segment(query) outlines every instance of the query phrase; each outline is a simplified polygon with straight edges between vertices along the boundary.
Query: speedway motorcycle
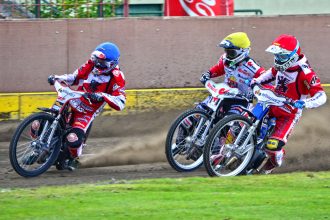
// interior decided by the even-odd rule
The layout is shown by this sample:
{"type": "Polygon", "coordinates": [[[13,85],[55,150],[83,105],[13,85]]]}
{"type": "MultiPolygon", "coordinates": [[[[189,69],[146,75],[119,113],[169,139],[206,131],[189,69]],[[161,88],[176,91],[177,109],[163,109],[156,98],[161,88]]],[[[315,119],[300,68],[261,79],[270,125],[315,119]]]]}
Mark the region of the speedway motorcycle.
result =
{"type": "Polygon", "coordinates": [[[209,135],[204,148],[204,164],[208,174],[211,176],[234,176],[244,174],[262,173],[262,167],[267,162],[268,158],[264,150],[268,138],[272,133],[276,124],[276,119],[269,117],[268,113],[271,106],[281,106],[286,105],[293,106],[293,101],[284,97],[278,95],[271,90],[264,88],[258,84],[253,87],[253,96],[257,99],[257,103],[251,111],[247,110],[244,115],[233,115],[226,117],[217,123],[209,135]]]}
{"type": "Polygon", "coordinates": [[[202,155],[207,136],[214,125],[218,120],[224,117],[228,113],[223,111],[223,103],[224,99],[242,99],[249,101],[245,94],[241,94],[237,88],[232,88],[223,82],[218,84],[211,80],[209,80],[205,83],[205,87],[211,95],[206,103],[203,103],[203,109],[196,108],[187,110],[177,117],[170,127],[167,136],[165,144],[165,152],[167,160],[173,169],[179,172],[183,172],[192,171],[200,167],[203,163],[203,155],[202,155]]]}
{"type": "MultiPolygon", "coordinates": [[[[67,135],[71,128],[70,124],[72,117],[71,105],[74,105],[82,96],[90,102],[91,101],[88,93],[73,90],[63,82],[55,80],[54,85],[58,95],[55,104],[50,108],[38,108],[42,112],[35,113],[24,119],[17,128],[12,138],[9,149],[10,162],[15,171],[20,175],[24,177],[35,177],[45,172],[53,165],[59,170],[64,169],[65,165],[69,160],[69,155],[68,150],[64,143],[64,137],[67,135]]],[[[104,104],[94,116],[95,117],[101,111],[104,106],[104,104]]],[[[89,132],[87,129],[87,136],[89,132]]]]}

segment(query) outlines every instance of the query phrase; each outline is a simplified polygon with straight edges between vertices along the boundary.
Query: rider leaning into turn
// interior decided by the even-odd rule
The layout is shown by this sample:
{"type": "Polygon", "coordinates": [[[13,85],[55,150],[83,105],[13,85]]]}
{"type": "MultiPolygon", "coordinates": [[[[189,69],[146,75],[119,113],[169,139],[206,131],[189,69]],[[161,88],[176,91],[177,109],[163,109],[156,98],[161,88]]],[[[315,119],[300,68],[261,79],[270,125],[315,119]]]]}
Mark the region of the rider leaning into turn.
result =
{"type": "MultiPolygon", "coordinates": [[[[252,94],[250,86],[246,84],[246,80],[250,80],[254,77],[258,77],[265,70],[252,59],[249,55],[251,43],[246,33],[242,32],[235,32],[225,37],[218,45],[218,47],[224,48],[224,54],[220,58],[217,64],[211,67],[208,71],[203,73],[200,78],[200,81],[205,85],[206,81],[212,78],[222,76],[224,75],[224,82],[233,88],[237,88],[244,94],[252,94]]],[[[245,99],[238,98],[232,99],[224,99],[221,108],[222,115],[234,114],[238,114],[242,113],[242,107],[247,108],[250,103],[245,99]]],[[[177,140],[178,144],[185,138],[186,134],[192,125],[193,122],[185,120],[183,126],[185,126],[180,128],[177,140]]],[[[208,110],[206,104],[212,97],[210,96],[196,106],[196,108],[208,110]]],[[[215,120],[221,119],[220,117],[215,120]]]]}
{"type": "Polygon", "coordinates": [[[293,100],[297,100],[294,104],[294,108],[288,105],[282,106],[281,107],[273,106],[270,109],[269,115],[276,118],[276,124],[273,134],[270,136],[266,146],[266,152],[270,160],[265,164],[264,169],[266,173],[270,173],[276,167],[281,166],[283,160],[284,152],[283,146],[286,144],[288,138],[291,133],[293,128],[296,124],[301,116],[302,110],[304,108],[315,108],[323,105],[326,101],[326,95],[321,85],[320,80],[316,75],[314,71],[310,66],[305,55],[301,53],[301,50],[299,42],[294,36],[284,34],[279,36],[273,41],[272,45],[267,48],[266,51],[274,54],[274,66],[257,78],[252,80],[251,85],[258,83],[264,84],[275,80],[275,92],[293,100]]]}
{"type": "MultiPolygon", "coordinates": [[[[238,88],[242,92],[248,95],[251,91],[250,87],[246,84],[246,80],[250,80],[259,76],[265,70],[260,66],[249,56],[250,48],[251,43],[246,33],[242,32],[237,32],[231,34],[227,36],[220,42],[218,46],[224,48],[224,54],[220,58],[217,64],[212,67],[206,72],[201,75],[200,81],[204,84],[211,78],[217,77],[225,75],[224,82],[233,88],[238,88]]],[[[229,99],[224,101],[223,109],[225,112],[229,111],[232,113],[240,113],[239,106],[247,107],[248,103],[245,99],[229,99]]],[[[201,103],[207,102],[210,97],[209,97],[201,103]]]]}
{"type": "Polygon", "coordinates": [[[78,85],[78,91],[82,91],[90,94],[90,101],[82,97],[80,100],[70,103],[73,111],[72,129],[65,138],[65,142],[69,149],[70,155],[73,160],[81,154],[83,144],[86,137],[86,132],[93,120],[96,112],[103,107],[105,103],[106,103],[115,110],[120,111],[124,109],[126,101],[125,88],[125,80],[124,75],[118,66],[120,54],[118,47],[114,44],[109,42],[105,42],[97,46],[94,51],[93,51],[89,60],[74,72],[72,74],[58,75],[51,75],[48,79],[49,84],[54,84],[54,80],[64,81],[70,85],[78,85]]]}
{"type": "MultiPolygon", "coordinates": [[[[260,66],[249,56],[251,43],[246,33],[242,32],[237,32],[231,34],[226,37],[220,42],[218,46],[224,48],[224,53],[219,59],[218,63],[211,67],[208,71],[203,73],[200,79],[200,81],[204,84],[211,78],[222,76],[225,76],[224,82],[233,88],[237,88],[243,93],[247,94],[252,91],[249,86],[245,82],[246,80],[250,80],[254,77],[257,77],[266,70],[260,66]]],[[[223,108],[228,108],[231,106],[235,105],[247,107],[248,103],[244,100],[240,99],[235,99],[231,100],[225,100],[223,108]]],[[[207,99],[202,102],[203,103],[208,101],[209,96],[207,99]]]]}

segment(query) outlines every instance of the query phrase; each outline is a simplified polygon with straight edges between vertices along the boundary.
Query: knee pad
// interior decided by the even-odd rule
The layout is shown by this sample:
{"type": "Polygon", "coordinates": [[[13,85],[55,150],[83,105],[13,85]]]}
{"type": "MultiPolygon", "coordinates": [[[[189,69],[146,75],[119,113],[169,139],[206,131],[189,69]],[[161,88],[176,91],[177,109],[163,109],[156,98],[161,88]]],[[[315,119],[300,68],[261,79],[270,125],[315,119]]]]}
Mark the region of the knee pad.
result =
{"type": "Polygon", "coordinates": [[[79,148],[84,141],[86,136],[84,131],[82,129],[76,128],[72,128],[66,137],[65,141],[68,147],[75,148],[79,148]]]}
{"type": "Polygon", "coordinates": [[[278,151],[282,149],[282,147],[286,144],[283,141],[275,139],[268,139],[266,146],[266,149],[274,151],[278,151]]]}

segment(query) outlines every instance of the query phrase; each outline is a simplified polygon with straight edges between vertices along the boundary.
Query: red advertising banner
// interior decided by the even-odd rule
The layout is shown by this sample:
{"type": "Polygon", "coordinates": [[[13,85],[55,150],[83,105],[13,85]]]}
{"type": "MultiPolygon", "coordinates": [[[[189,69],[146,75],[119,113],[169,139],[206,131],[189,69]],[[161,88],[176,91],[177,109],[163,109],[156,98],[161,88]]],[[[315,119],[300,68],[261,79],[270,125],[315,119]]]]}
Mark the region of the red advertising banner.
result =
{"type": "Polygon", "coordinates": [[[210,16],[229,15],[233,15],[234,11],[234,0],[165,0],[164,11],[164,16],[210,16]]]}

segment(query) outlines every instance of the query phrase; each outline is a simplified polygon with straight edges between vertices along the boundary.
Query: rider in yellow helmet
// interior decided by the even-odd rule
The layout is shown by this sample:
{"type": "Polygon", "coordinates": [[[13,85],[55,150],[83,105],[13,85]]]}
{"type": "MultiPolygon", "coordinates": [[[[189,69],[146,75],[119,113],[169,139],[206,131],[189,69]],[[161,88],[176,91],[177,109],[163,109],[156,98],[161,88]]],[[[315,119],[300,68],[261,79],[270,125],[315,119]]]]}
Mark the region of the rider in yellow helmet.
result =
{"type": "MultiPolygon", "coordinates": [[[[220,58],[217,64],[211,67],[208,71],[203,73],[200,80],[204,85],[208,79],[221,76],[224,76],[224,82],[228,84],[231,87],[240,89],[243,93],[247,94],[251,92],[250,85],[246,84],[246,80],[250,80],[259,76],[265,70],[252,59],[249,55],[251,43],[246,33],[244,32],[235,32],[225,37],[217,46],[224,49],[224,53],[220,58]]],[[[244,100],[237,99],[239,100],[231,100],[230,104],[236,105],[240,105],[245,107],[249,104],[244,100]]],[[[225,111],[230,111],[231,105],[224,105],[225,111]]],[[[208,102],[207,98],[204,102],[208,102]]]]}
{"type": "MultiPolygon", "coordinates": [[[[208,79],[216,77],[224,76],[224,82],[233,88],[237,88],[246,94],[252,94],[251,88],[245,81],[259,76],[265,70],[260,66],[251,58],[249,56],[250,47],[251,43],[246,33],[242,32],[235,32],[225,37],[218,45],[219,47],[224,48],[224,53],[220,58],[217,64],[211,67],[208,71],[203,73],[200,80],[204,85],[208,79]]],[[[219,116],[215,122],[219,120],[224,116],[230,114],[240,114],[243,106],[245,109],[249,104],[246,99],[236,98],[234,99],[227,99],[223,101],[222,110],[218,115],[219,116]]],[[[189,123],[189,127],[188,125],[179,130],[177,141],[177,143],[181,143],[187,135],[193,123],[189,123]]],[[[209,96],[196,107],[202,109],[209,111],[207,104],[212,97],[209,96]]],[[[197,159],[200,155],[195,156],[197,159]]]]}

